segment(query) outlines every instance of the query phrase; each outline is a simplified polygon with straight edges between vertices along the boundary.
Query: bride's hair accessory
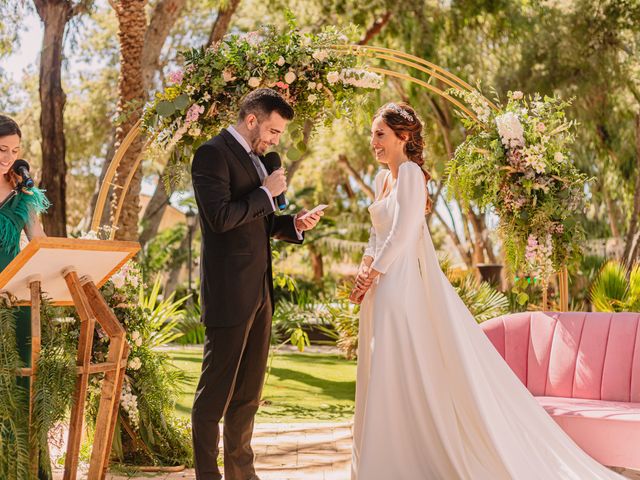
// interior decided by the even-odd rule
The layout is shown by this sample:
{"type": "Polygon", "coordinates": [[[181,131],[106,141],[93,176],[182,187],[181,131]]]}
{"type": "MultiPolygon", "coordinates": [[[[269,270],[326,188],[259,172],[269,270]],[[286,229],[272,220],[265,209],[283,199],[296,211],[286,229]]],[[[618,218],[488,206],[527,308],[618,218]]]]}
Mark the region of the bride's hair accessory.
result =
{"type": "Polygon", "coordinates": [[[387,108],[402,116],[404,119],[410,122],[414,122],[414,117],[410,113],[394,103],[388,103],[387,108]]]}

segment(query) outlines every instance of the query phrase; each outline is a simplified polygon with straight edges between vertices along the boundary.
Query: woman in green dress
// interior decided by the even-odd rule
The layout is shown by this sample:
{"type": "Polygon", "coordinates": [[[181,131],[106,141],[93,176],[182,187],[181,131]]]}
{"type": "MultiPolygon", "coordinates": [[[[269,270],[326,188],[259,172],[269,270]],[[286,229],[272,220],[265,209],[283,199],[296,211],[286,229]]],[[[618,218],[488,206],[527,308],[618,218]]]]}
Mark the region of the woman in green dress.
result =
{"type": "MultiPolygon", "coordinates": [[[[22,135],[19,127],[13,119],[0,114],[0,202],[1,206],[0,211],[0,272],[19,254],[21,233],[25,232],[28,239],[45,235],[38,216],[48,208],[49,203],[42,191],[36,188],[26,189],[20,187],[21,178],[12,169],[13,164],[19,156],[21,149],[21,139],[22,135]],[[16,194],[12,197],[14,189],[16,194]]],[[[17,307],[14,312],[16,321],[16,337],[19,356],[25,367],[31,367],[31,330],[30,307],[17,307]]],[[[18,378],[18,383],[28,390],[30,385],[28,377],[18,378]]],[[[48,476],[40,474],[40,479],[48,476]]]]}

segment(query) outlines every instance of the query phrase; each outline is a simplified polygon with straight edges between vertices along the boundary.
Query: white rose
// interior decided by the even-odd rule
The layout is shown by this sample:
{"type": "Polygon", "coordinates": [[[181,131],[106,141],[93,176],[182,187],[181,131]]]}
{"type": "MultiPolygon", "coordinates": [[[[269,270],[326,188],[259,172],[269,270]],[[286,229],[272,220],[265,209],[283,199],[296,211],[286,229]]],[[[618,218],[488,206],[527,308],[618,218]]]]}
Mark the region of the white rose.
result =
{"type": "Polygon", "coordinates": [[[139,336],[141,336],[139,331],[133,331],[131,334],[131,340],[134,341],[135,341],[141,337],[139,336]]]}
{"type": "Polygon", "coordinates": [[[141,368],[141,361],[139,357],[135,357],[129,361],[128,364],[129,369],[133,370],[137,370],[141,368]]]}
{"type": "Polygon", "coordinates": [[[260,79],[256,77],[251,77],[248,81],[248,85],[253,88],[257,88],[260,84],[260,79]]]}
{"type": "Polygon", "coordinates": [[[279,66],[283,66],[285,64],[285,60],[284,57],[280,56],[276,62],[277,65],[279,66]]]}
{"type": "Polygon", "coordinates": [[[314,90],[316,87],[316,83],[314,82],[309,82],[308,85],[308,89],[310,90],[314,90]]]}
{"type": "Polygon", "coordinates": [[[522,148],[525,144],[523,127],[517,115],[512,112],[508,112],[495,118],[496,125],[502,142],[505,147],[512,148],[522,148]]]}
{"type": "Polygon", "coordinates": [[[308,96],[308,101],[311,103],[315,103],[317,99],[317,95],[313,94],[312,94],[308,96]]]}
{"type": "Polygon", "coordinates": [[[289,84],[293,83],[296,79],[297,78],[295,73],[291,71],[289,71],[284,77],[285,82],[289,84]]]}
{"type": "Polygon", "coordinates": [[[338,82],[340,77],[339,73],[334,71],[327,73],[327,80],[330,84],[334,84],[338,82]]]}
{"type": "Polygon", "coordinates": [[[328,55],[328,52],[324,50],[317,50],[319,51],[315,51],[312,55],[313,58],[321,62],[327,59],[328,55]]]}
{"type": "Polygon", "coordinates": [[[519,91],[514,91],[512,95],[512,98],[515,100],[519,100],[523,98],[523,92],[519,91]]]}
{"type": "Polygon", "coordinates": [[[564,157],[563,153],[559,152],[556,152],[554,155],[554,160],[559,163],[564,161],[564,157]]]}
{"type": "Polygon", "coordinates": [[[135,344],[138,348],[139,347],[142,345],[143,341],[143,339],[141,338],[139,338],[135,340],[135,344]]]}

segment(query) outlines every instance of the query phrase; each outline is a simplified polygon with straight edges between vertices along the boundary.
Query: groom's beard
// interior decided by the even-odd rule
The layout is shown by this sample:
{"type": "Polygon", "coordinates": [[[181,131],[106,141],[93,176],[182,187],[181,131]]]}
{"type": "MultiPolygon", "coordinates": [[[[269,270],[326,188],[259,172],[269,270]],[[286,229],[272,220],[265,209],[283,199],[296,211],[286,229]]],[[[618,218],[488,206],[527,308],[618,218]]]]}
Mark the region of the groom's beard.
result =
{"type": "Polygon", "coordinates": [[[253,135],[250,139],[249,143],[253,152],[261,156],[265,154],[268,149],[270,148],[271,144],[262,140],[260,136],[259,127],[256,132],[252,132],[253,135]]]}

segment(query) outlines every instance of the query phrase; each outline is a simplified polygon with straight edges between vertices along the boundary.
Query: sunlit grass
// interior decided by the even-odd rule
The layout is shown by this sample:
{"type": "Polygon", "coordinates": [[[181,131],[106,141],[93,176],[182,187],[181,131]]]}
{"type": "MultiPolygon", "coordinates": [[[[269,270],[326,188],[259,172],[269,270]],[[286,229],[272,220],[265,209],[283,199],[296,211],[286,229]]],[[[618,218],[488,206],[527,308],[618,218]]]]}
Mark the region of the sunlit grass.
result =
{"type": "MultiPolygon", "coordinates": [[[[262,396],[263,403],[257,415],[257,422],[292,422],[339,421],[352,419],[354,407],[356,364],[337,355],[304,353],[279,353],[270,358],[271,368],[262,396]]],[[[182,347],[168,352],[177,368],[186,372],[189,377],[189,381],[180,397],[176,406],[177,414],[183,418],[190,418],[191,409],[201,366],[202,347],[182,347]]]]}

